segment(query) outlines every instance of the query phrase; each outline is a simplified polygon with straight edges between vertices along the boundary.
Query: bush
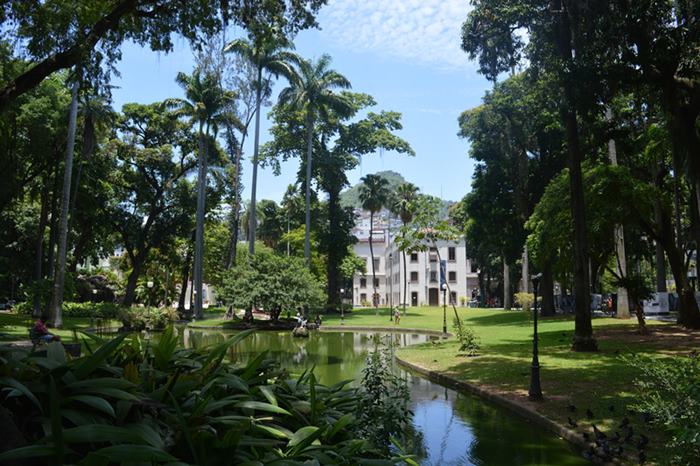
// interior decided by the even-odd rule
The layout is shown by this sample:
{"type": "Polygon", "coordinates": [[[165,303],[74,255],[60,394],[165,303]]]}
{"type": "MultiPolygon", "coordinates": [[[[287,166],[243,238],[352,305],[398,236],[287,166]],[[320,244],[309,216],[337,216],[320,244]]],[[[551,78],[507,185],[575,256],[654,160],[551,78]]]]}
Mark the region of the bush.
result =
{"type": "Polygon", "coordinates": [[[459,350],[466,353],[467,356],[476,356],[480,347],[479,339],[474,331],[463,323],[458,321],[456,317],[453,320],[453,329],[457,337],[460,344],[459,350]]]}
{"type": "Polygon", "coordinates": [[[162,330],[171,323],[178,320],[179,316],[177,310],[169,308],[132,307],[120,309],[119,319],[122,323],[125,330],[133,331],[154,330],[162,330]]]}
{"type": "Polygon", "coordinates": [[[5,431],[17,434],[0,444],[0,463],[12,461],[42,465],[65,464],[195,464],[203,466],[225,464],[366,464],[368,460],[389,460],[371,464],[396,464],[409,459],[382,453],[356,434],[360,429],[358,393],[342,383],[329,387],[318,385],[312,371],[292,379],[263,353],[241,367],[223,361],[232,346],[251,332],[242,332],[221,345],[197,350],[179,348],[176,332],[170,326],[155,345],[145,345],[137,335],[122,335],[110,341],[90,337],[88,354],[82,358],[68,359],[59,343],[48,344],[44,356],[17,348],[0,347],[0,388],[0,402],[5,431]]]}
{"type": "Polygon", "coordinates": [[[519,292],[514,294],[515,299],[515,303],[520,306],[521,306],[522,310],[529,313],[531,311],[534,300],[534,295],[531,293],[523,292],[519,292]]]}
{"type": "Polygon", "coordinates": [[[644,357],[626,358],[626,361],[640,371],[640,376],[635,381],[640,393],[638,400],[632,405],[632,409],[643,414],[650,419],[651,423],[670,433],[671,440],[663,445],[665,452],[664,463],[675,465],[684,465],[697,464],[697,460],[700,456],[700,388],[700,358],[696,353],[686,358],[677,357],[660,360],[644,357]]]}
{"type": "MultiPolygon", "coordinates": [[[[64,302],[62,308],[63,317],[80,318],[87,318],[116,319],[120,314],[121,307],[115,303],[93,303],[87,302],[83,303],[73,302],[64,302]]],[[[26,301],[18,304],[13,308],[16,312],[24,314],[31,314],[33,310],[33,303],[26,301]]]]}

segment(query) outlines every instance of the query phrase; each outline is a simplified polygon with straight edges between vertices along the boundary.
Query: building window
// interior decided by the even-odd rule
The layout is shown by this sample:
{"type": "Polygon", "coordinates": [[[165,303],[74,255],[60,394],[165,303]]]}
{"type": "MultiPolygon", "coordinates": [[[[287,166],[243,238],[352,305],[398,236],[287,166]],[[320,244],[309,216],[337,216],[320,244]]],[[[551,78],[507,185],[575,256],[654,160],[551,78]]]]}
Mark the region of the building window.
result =
{"type": "Polygon", "coordinates": [[[456,305],[457,303],[457,292],[455,291],[451,291],[450,294],[450,304],[452,305],[456,305]]]}
{"type": "Polygon", "coordinates": [[[410,282],[413,283],[418,283],[419,279],[418,277],[419,275],[417,271],[413,271],[411,272],[410,273],[410,282]]]}
{"type": "Polygon", "coordinates": [[[375,277],[374,282],[374,287],[377,288],[380,286],[380,282],[378,278],[377,280],[375,277]]]}
{"type": "Polygon", "coordinates": [[[449,271],[448,274],[448,279],[450,283],[456,283],[457,281],[457,276],[456,271],[449,271]]]}
{"type": "Polygon", "coordinates": [[[367,302],[367,294],[365,293],[361,293],[360,296],[360,304],[365,305],[363,304],[367,302]]]}
{"type": "Polygon", "coordinates": [[[478,268],[476,263],[470,260],[469,262],[470,268],[470,272],[473,273],[478,273],[478,268]]]}
{"type": "Polygon", "coordinates": [[[367,279],[365,278],[360,278],[360,288],[366,288],[367,283],[367,279]]]}
{"type": "Polygon", "coordinates": [[[417,263],[418,261],[418,253],[416,252],[412,252],[410,256],[410,261],[413,263],[417,263]]]}
{"type": "Polygon", "coordinates": [[[429,261],[432,262],[437,262],[438,259],[437,248],[431,247],[429,251],[429,261]]]}
{"type": "Polygon", "coordinates": [[[438,279],[437,278],[437,271],[430,271],[429,280],[432,283],[437,283],[438,279]]]}
{"type": "Polygon", "coordinates": [[[456,261],[456,248],[454,247],[448,247],[448,260],[451,261],[456,261]]]}
{"type": "Polygon", "coordinates": [[[380,258],[376,257],[375,259],[374,257],[374,269],[377,270],[379,269],[380,265],[380,258]]]}

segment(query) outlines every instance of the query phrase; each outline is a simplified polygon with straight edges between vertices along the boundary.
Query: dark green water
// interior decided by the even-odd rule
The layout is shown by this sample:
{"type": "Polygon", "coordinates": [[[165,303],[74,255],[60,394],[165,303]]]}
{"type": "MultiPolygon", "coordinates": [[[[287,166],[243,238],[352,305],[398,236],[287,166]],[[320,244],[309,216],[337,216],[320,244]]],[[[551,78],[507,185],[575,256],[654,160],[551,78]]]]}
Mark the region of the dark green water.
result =
{"type": "MultiPolygon", "coordinates": [[[[477,397],[456,392],[417,376],[401,371],[410,386],[414,427],[422,434],[424,455],[420,462],[424,465],[446,466],[459,465],[589,465],[565,442],[547,431],[477,397]]],[[[290,332],[257,332],[232,348],[230,355],[233,360],[242,362],[266,350],[293,373],[315,366],[314,371],[322,383],[329,384],[352,378],[359,379],[367,353],[376,346],[378,340],[402,346],[424,342],[430,337],[415,334],[376,332],[313,332],[309,339],[293,338],[290,332]]],[[[204,331],[184,329],[182,337],[186,346],[200,347],[220,343],[232,334],[220,331],[204,331]]]]}

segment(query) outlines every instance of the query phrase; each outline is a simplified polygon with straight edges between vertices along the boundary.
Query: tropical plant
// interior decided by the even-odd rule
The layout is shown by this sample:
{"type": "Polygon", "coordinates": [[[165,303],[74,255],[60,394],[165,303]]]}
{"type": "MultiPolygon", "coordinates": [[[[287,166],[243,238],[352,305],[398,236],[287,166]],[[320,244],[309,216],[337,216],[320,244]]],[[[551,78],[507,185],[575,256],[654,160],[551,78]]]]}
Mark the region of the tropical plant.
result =
{"type": "MultiPolygon", "coordinates": [[[[413,213],[415,209],[415,204],[418,193],[418,188],[411,183],[405,182],[398,185],[393,197],[393,202],[391,206],[392,212],[399,216],[404,227],[408,225],[413,220],[413,213]]],[[[407,285],[407,278],[406,249],[400,247],[403,261],[403,314],[406,315],[407,285]]]]}
{"type": "Polygon", "coordinates": [[[378,314],[378,305],[376,281],[376,273],[374,261],[373,242],[374,215],[380,211],[387,203],[390,193],[388,189],[388,181],[383,177],[371,174],[369,174],[361,179],[362,185],[360,192],[360,198],[363,208],[370,212],[370,228],[369,243],[372,266],[373,288],[373,296],[372,300],[378,314]]]}
{"type": "Polygon", "coordinates": [[[212,144],[211,137],[215,137],[218,132],[219,125],[227,116],[224,111],[235,96],[232,92],[222,89],[217,74],[210,72],[203,72],[196,68],[191,77],[181,72],[176,76],[176,81],[185,91],[186,99],[170,99],[166,101],[169,106],[177,109],[180,115],[189,118],[193,126],[197,126],[198,142],[197,208],[195,237],[194,268],[193,272],[195,297],[194,312],[198,318],[202,316],[203,308],[203,296],[202,291],[203,273],[204,237],[205,203],[207,180],[207,162],[209,146],[212,144]]]}
{"type": "Polygon", "coordinates": [[[88,355],[75,359],[67,357],[60,343],[47,344],[44,355],[5,346],[0,347],[0,396],[3,427],[14,433],[13,438],[5,438],[0,448],[0,462],[33,460],[36,464],[120,464],[129,463],[162,464],[307,464],[351,465],[358,464],[394,464],[411,459],[374,448],[361,434],[358,390],[348,388],[346,381],[327,388],[318,384],[312,371],[292,379],[262,352],[242,367],[225,363],[226,355],[236,343],[247,337],[251,332],[241,332],[220,345],[197,350],[179,348],[177,332],[169,326],[153,345],[135,335],[124,334],[108,341],[89,335],[84,340],[88,355]]]}
{"type": "Polygon", "coordinates": [[[341,74],[328,68],[331,62],[330,56],[324,55],[315,63],[299,59],[293,72],[288,77],[290,86],[282,90],[279,99],[281,105],[288,105],[295,109],[305,113],[306,136],[307,147],[305,191],[305,237],[304,254],[308,263],[311,259],[310,237],[311,233],[311,196],[312,160],[314,128],[317,118],[326,119],[330,111],[339,116],[351,115],[354,110],[347,98],[334,92],[335,88],[346,89],[351,87],[350,82],[341,74]]]}
{"type": "MultiPolygon", "coordinates": [[[[260,113],[263,100],[269,96],[271,92],[272,75],[277,78],[281,75],[288,78],[292,73],[291,64],[299,62],[300,58],[290,51],[293,46],[286,37],[276,33],[267,31],[253,35],[252,40],[237,39],[226,45],[224,51],[236,54],[250,63],[255,69],[256,74],[254,83],[255,93],[255,124],[254,147],[252,165],[251,203],[256,206],[258,158],[259,152],[260,113]]],[[[256,210],[252,209],[249,217],[248,234],[249,253],[254,254],[257,223],[256,210]]]]}
{"type": "Polygon", "coordinates": [[[478,337],[472,328],[464,324],[456,318],[453,318],[453,329],[455,332],[459,345],[459,351],[464,352],[467,356],[472,357],[477,355],[480,348],[480,342],[478,337]]]}

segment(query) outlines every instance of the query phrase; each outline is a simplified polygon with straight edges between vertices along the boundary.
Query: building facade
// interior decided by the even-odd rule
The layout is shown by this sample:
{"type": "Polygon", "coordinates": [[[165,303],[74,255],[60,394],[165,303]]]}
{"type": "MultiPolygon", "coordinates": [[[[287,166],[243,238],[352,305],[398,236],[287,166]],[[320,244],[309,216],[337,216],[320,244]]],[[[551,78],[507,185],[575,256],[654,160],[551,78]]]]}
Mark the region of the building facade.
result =
{"type": "Polygon", "coordinates": [[[398,306],[404,303],[403,276],[405,271],[407,281],[405,301],[408,306],[435,306],[444,304],[444,300],[457,306],[466,306],[473,297],[473,293],[478,289],[478,271],[467,256],[465,242],[439,241],[434,245],[426,245],[425,250],[406,254],[404,267],[404,256],[394,242],[386,222],[382,220],[375,221],[372,233],[376,283],[372,285],[372,273],[368,231],[369,223],[366,219],[361,219],[356,228],[355,235],[358,240],[354,247],[355,253],[366,260],[366,274],[355,274],[353,281],[353,305],[357,307],[373,305],[373,294],[376,287],[374,298],[378,306],[398,306]],[[441,290],[441,280],[446,284],[446,290],[441,290]],[[440,271],[442,262],[444,270],[440,271]]]}

